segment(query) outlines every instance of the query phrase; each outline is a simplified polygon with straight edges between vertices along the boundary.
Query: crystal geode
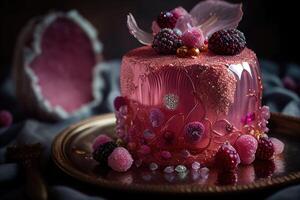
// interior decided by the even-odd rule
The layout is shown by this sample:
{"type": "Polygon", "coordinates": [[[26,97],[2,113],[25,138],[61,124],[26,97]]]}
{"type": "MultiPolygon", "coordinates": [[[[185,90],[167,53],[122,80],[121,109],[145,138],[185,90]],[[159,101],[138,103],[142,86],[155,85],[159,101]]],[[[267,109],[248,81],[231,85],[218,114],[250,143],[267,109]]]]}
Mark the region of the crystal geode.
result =
{"type": "Polygon", "coordinates": [[[98,63],[101,59],[102,45],[97,38],[97,32],[93,26],[76,11],[70,11],[65,13],[60,12],[56,12],[40,17],[32,19],[22,30],[17,43],[14,59],[14,76],[16,87],[16,92],[22,108],[31,116],[47,120],[55,120],[62,119],[88,112],[91,108],[102,102],[102,95],[101,91],[104,83],[100,76],[98,63]]]}

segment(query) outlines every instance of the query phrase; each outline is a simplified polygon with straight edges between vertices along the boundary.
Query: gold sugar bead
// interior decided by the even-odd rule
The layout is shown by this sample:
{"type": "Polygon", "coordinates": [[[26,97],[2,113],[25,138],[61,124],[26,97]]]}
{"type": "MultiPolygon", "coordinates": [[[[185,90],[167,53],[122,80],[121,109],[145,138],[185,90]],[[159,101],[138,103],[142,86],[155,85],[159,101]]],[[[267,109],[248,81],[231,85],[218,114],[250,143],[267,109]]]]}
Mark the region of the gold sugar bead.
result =
{"type": "Polygon", "coordinates": [[[201,46],[200,49],[201,52],[205,52],[208,51],[208,46],[209,45],[205,44],[201,46]]]}
{"type": "Polygon", "coordinates": [[[180,58],[185,57],[186,57],[188,53],[188,48],[186,46],[183,46],[179,47],[176,51],[176,53],[177,57],[182,57],[180,58]]]}
{"type": "Polygon", "coordinates": [[[116,144],[119,146],[123,146],[124,144],[123,140],[119,138],[116,140],[116,144]]]}
{"type": "Polygon", "coordinates": [[[192,47],[194,48],[190,48],[188,51],[189,56],[194,57],[196,57],[200,55],[200,50],[198,48],[192,47]]]}

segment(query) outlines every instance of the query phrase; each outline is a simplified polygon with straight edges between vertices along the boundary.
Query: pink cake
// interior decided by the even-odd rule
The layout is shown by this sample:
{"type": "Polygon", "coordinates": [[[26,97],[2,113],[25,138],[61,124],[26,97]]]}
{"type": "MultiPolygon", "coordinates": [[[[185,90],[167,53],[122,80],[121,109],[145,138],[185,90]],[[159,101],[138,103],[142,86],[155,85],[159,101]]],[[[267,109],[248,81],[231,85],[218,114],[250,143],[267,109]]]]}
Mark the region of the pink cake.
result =
{"type": "MultiPolygon", "coordinates": [[[[146,46],[135,49],[125,54],[122,60],[120,81],[121,85],[121,95],[115,99],[116,117],[116,132],[121,142],[128,149],[138,167],[143,164],[154,170],[161,166],[167,170],[176,165],[175,171],[179,172],[185,170],[187,165],[196,168],[200,163],[206,165],[217,162],[226,169],[233,170],[239,163],[250,164],[256,159],[273,159],[275,147],[266,134],[268,130],[267,125],[270,115],[268,107],[261,105],[262,93],[262,86],[261,75],[258,61],[254,52],[245,47],[246,43],[243,33],[236,29],[242,15],[241,5],[227,3],[223,1],[207,0],[196,5],[189,13],[180,7],[168,12],[162,12],[152,24],[153,33],[146,33],[138,27],[135,20],[131,14],[128,15],[127,23],[131,34],[146,46]]],[[[113,144],[102,149],[113,149],[115,145],[113,144]]],[[[99,150],[100,159],[102,154],[99,150]]]]}
{"type": "Polygon", "coordinates": [[[237,56],[220,56],[209,52],[201,53],[197,59],[189,58],[179,58],[174,55],[163,56],[159,55],[150,47],[142,47],[131,51],[123,57],[121,69],[121,95],[127,99],[127,108],[118,113],[117,130],[120,137],[127,142],[129,149],[146,162],[156,162],[169,164],[184,163],[196,160],[200,162],[210,161],[220,145],[227,141],[233,143],[240,134],[245,134],[252,130],[261,133],[261,104],[262,86],[259,66],[254,52],[246,48],[237,56]],[[203,132],[199,139],[194,141],[185,134],[188,123],[199,122],[203,128],[203,132]],[[164,151],[172,153],[172,161],[161,156],[164,151]],[[189,151],[191,159],[186,159],[183,155],[189,151]],[[250,120],[248,116],[253,116],[250,120]]]}

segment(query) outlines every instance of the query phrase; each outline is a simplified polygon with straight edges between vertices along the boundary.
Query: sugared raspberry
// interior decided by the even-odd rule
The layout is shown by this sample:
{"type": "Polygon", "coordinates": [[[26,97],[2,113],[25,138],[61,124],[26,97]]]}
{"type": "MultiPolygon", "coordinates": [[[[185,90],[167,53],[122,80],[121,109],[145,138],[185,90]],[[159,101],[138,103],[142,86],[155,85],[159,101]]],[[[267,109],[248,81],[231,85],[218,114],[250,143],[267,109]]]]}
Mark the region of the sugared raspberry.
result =
{"type": "Polygon", "coordinates": [[[128,150],[123,147],[118,147],[113,150],[113,152],[109,155],[108,160],[108,166],[112,168],[114,170],[118,172],[124,172],[128,170],[132,165],[133,161],[133,159],[131,155],[128,151],[128,150]]]}
{"type": "Polygon", "coordinates": [[[228,171],[236,169],[236,168],[240,162],[240,159],[238,154],[234,148],[227,142],[221,146],[216,154],[215,159],[217,166],[224,171],[228,171]]]}
{"type": "Polygon", "coordinates": [[[120,107],[121,107],[127,104],[127,102],[125,98],[126,97],[118,96],[114,99],[114,106],[116,111],[118,111],[120,107]]]}
{"type": "Polygon", "coordinates": [[[173,29],[175,26],[178,18],[177,15],[173,15],[173,13],[171,12],[161,12],[159,16],[157,17],[156,21],[159,26],[161,29],[166,28],[168,28],[173,29]]]}
{"type": "Polygon", "coordinates": [[[100,134],[102,135],[97,136],[94,140],[92,144],[92,147],[93,151],[94,151],[100,147],[102,145],[108,142],[112,141],[112,139],[108,136],[104,134],[100,134]]]}
{"type": "Polygon", "coordinates": [[[107,160],[109,156],[117,146],[116,143],[111,141],[99,146],[100,147],[96,149],[93,153],[93,158],[97,161],[102,165],[106,166],[107,164],[107,160]]]}
{"type": "Polygon", "coordinates": [[[283,152],[284,148],[284,143],[278,139],[273,137],[271,137],[270,140],[273,144],[274,150],[275,155],[281,154],[283,152]]]}
{"type": "Polygon", "coordinates": [[[191,47],[195,47],[200,48],[204,45],[205,38],[201,29],[194,27],[187,30],[183,33],[181,37],[183,44],[184,45],[191,48],[191,47]]]}
{"type": "Polygon", "coordinates": [[[175,54],[178,47],[182,46],[182,42],[180,38],[176,35],[172,29],[165,28],[161,30],[160,31],[160,32],[154,36],[154,38],[152,46],[157,53],[166,54],[175,54]]]}
{"type": "Polygon", "coordinates": [[[236,29],[229,29],[227,30],[221,30],[216,32],[209,38],[209,42],[208,46],[210,50],[217,54],[226,55],[235,55],[239,53],[245,48],[246,44],[246,40],[244,34],[240,31],[236,29]]]}
{"type": "Polygon", "coordinates": [[[269,160],[273,158],[274,154],[274,147],[272,142],[269,138],[265,137],[263,137],[259,139],[258,146],[256,153],[256,158],[262,160],[269,160]]]}
{"type": "Polygon", "coordinates": [[[0,113],[0,128],[3,127],[9,127],[12,123],[13,119],[12,115],[9,111],[3,110],[1,110],[0,113]]]}
{"type": "Polygon", "coordinates": [[[247,165],[251,164],[255,159],[255,155],[257,148],[258,144],[256,138],[250,135],[242,135],[236,140],[235,145],[234,144],[236,150],[238,153],[241,160],[241,163],[247,165]]]}

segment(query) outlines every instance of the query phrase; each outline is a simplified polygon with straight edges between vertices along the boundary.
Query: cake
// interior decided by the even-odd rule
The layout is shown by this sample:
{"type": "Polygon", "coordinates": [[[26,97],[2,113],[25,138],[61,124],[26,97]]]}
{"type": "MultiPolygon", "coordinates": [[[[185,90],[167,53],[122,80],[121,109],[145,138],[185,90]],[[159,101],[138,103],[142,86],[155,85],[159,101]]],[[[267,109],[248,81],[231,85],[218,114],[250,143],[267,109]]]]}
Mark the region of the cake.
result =
{"type": "MultiPolygon", "coordinates": [[[[195,168],[200,165],[207,166],[217,165],[229,170],[236,168],[240,164],[250,164],[256,159],[273,159],[277,146],[272,143],[272,139],[267,136],[268,129],[267,125],[270,115],[268,107],[261,104],[262,96],[262,81],[258,60],[254,52],[246,47],[246,42],[244,34],[236,28],[242,17],[241,4],[231,4],[223,1],[207,0],[196,5],[189,13],[181,7],[166,12],[162,12],[152,24],[152,33],[148,33],[140,29],[132,15],[128,15],[127,22],[130,33],[145,46],[130,51],[123,56],[120,75],[121,95],[115,99],[116,131],[119,143],[126,147],[137,166],[143,165],[148,166],[152,171],[158,168],[167,169],[175,166],[178,171],[186,170],[188,167],[195,168]]],[[[282,153],[283,147],[281,143],[281,150],[275,153],[282,153]]]]}

